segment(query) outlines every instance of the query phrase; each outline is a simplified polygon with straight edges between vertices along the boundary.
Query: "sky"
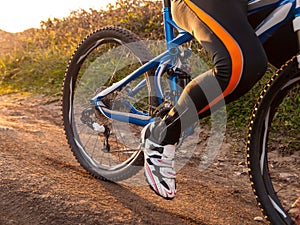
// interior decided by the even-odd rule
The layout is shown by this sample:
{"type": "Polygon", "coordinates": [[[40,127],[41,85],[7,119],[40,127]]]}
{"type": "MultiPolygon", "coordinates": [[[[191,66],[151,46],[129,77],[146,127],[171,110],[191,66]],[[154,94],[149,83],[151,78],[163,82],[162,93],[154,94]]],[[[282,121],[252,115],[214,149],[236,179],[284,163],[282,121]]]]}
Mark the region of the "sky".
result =
{"type": "Polygon", "coordinates": [[[5,31],[14,33],[17,32],[21,32],[26,29],[31,28],[39,28],[40,22],[54,17],[59,18],[67,17],[71,11],[76,10],[81,8],[87,10],[90,8],[97,9],[104,8],[108,3],[112,3],[117,0],[6,0],[1,3],[0,12],[0,29],[5,31]]]}

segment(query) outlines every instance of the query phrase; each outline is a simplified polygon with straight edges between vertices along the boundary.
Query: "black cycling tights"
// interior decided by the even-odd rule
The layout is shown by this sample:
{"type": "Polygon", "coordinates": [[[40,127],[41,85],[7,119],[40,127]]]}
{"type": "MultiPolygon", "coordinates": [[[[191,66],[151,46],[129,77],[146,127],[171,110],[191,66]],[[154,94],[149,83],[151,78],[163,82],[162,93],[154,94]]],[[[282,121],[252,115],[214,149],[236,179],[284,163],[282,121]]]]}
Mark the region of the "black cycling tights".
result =
{"type": "Polygon", "coordinates": [[[175,144],[178,140],[180,136],[180,131],[192,125],[199,118],[195,118],[195,114],[200,118],[208,115],[213,111],[219,108],[224,102],[228,103],[237,99],[249,91],[265,72],[267,67],[267,59],[263,47],[249,23],[247,19],[247,0],[172,0],[172,14],[173,18],[178,25],[193,35],[209,53],[214,63],[214,68],[206,73],[200,75],[188,84],[180,98],[177,104],[163,120],[159,122],[152,131],[152,135],[151,139],[164,145],[169,144],[175,144]]]}

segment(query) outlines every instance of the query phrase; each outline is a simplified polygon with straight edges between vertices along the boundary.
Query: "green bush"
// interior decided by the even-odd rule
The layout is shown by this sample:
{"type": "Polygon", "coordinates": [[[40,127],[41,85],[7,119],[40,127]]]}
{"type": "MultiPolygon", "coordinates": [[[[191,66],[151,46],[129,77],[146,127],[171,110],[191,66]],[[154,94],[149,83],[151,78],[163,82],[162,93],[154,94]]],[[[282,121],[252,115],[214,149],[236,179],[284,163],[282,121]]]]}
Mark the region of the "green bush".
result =
{"type": "Polygon", "coordinates": [[[60,95],[63,78],[67,65],[68,61],[78,45],[88,34],[104,26],[110,25],[121,26],[129,29],[144,39],[157,39],[163,37],[161,7],[161,2],[134,0],[127,1],[123,0],[119,0],[113,5],[109,4],[106,10],[99,10],[90,9],[89,11],[81,10],[71,12],[68,17],[61,19],[56,18],[45,21],[41,21],[39,29],[30,29],[25,31],[17,36],[17,40],[19,48],[17,50],[13,50],[8,54],[0,56],[0,93],[5,93],[17,91],[24,91],[54,95],[60,95]]]}

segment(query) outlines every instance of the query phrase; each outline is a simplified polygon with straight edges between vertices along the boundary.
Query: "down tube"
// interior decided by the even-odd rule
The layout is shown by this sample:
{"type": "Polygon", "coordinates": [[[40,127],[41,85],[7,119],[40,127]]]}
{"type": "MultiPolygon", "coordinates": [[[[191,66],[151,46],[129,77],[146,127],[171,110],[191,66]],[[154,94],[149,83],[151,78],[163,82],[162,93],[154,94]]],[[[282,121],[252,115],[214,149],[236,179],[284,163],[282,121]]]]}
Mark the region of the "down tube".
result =
{"type": "MultiPolygon", "coordinates": [[[[92,101],[97,109],[106,117],[110,119],[134,124],[144,126],[153,121],[153,118],[137,110],[132,106],[130,112],[122,112],[114,110],[108,109],[105,105],[101,100],[106,96],[121,88],[125,87],[125,86],[136,78],[142,75],[146,72],[154,68],[158,67],[160,62],[163,58],[168,57],[168,51],[166,51],[149,62],[143,65],[135,71],[129,75],[118,82],[115,83],[95,96],[92,101]]],[[[133,95],[140,90],[139,89],[145,84],[143,81],[137,85],[129,95],[133,95]]]]}
{"type": "Polygon", "coordinates": [[[129,83],[135,79],[153,68],[157,67],[159,64],[160,60],[168,54],[168,52],[165,52],[160,55],[156,57],[147,63],[143,65],[135,71],[121,80],[115,83],[111,86],[102,91],[94,97],[92,99],[93,102],[96,103],[104,97],[113,92],[125,86],[129,83]]]}

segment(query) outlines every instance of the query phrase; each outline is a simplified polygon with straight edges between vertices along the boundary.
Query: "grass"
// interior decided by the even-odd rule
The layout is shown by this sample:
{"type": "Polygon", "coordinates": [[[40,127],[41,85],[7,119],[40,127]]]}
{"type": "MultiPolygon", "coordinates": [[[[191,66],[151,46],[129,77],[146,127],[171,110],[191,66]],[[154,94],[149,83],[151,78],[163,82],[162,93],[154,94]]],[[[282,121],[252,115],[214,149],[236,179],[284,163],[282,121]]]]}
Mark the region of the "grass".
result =
{"type": "Polygon", "coordinates": [[[58,51],[49,50],[48,48],[44,50],[31,52],[18,52],[13,55],[7,56],[1,59],[1,64],[0,68],[1,74],[0,81],[0,93],[20,92],[29,92],[55,96],[61,95],[61,88],[65,70],[67,65],[68,57],[58,51]]]}

